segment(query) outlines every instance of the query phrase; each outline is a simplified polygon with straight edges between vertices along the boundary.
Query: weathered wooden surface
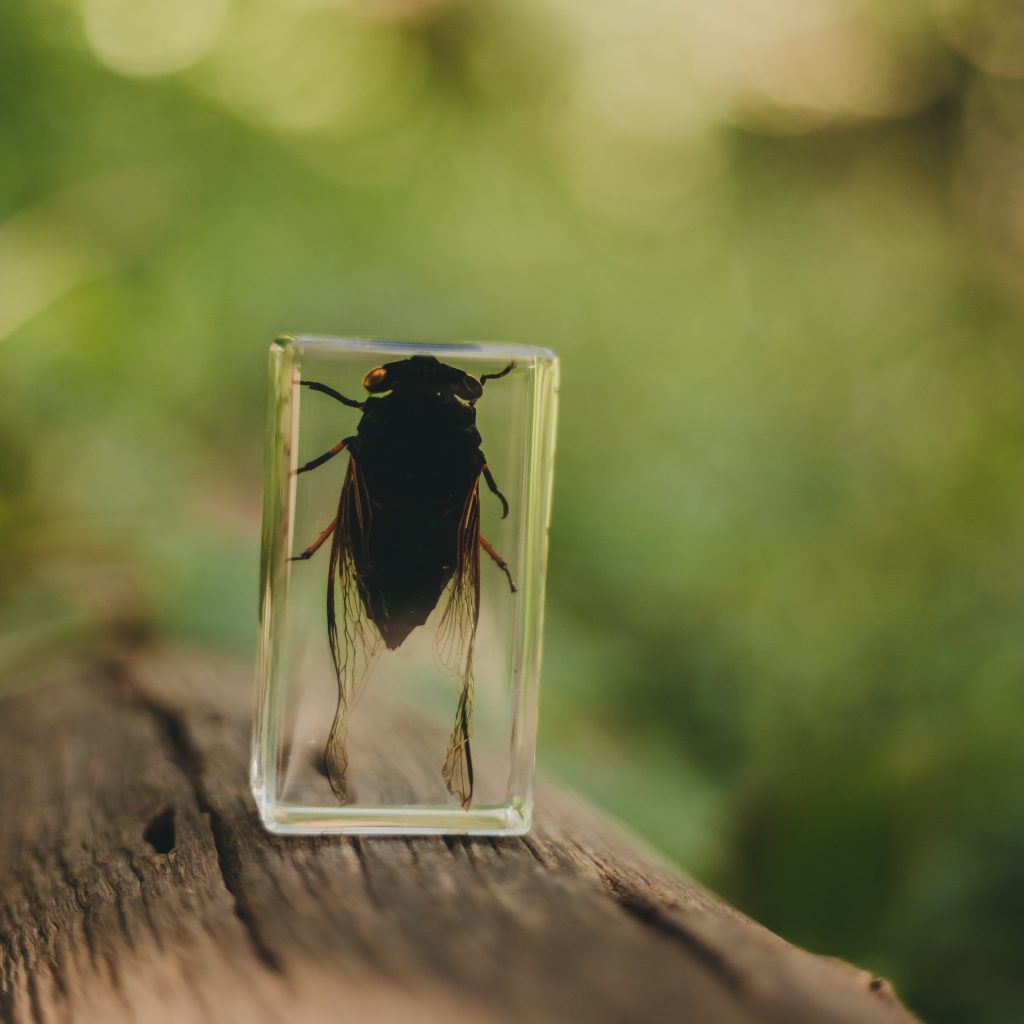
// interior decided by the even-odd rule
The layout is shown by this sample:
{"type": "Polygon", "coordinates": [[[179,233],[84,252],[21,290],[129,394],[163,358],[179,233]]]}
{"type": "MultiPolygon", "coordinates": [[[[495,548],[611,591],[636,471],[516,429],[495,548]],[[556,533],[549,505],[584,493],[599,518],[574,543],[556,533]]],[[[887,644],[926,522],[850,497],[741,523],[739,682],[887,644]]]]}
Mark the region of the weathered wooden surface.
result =
{"type": "Polygon", "coordinates": [[[905,1022],[911,1019],[884,983],[850,966],[796,949],[716,899],[574,799],[542,793],[534,835],[526,839],[276,838],[261,831],[247,786],[250,678],[248,670],[175,655],[140,652],[57,669],[0,704],[0,1020],[14,1021],[190,1021],[587,1022],[905,1022]]]}

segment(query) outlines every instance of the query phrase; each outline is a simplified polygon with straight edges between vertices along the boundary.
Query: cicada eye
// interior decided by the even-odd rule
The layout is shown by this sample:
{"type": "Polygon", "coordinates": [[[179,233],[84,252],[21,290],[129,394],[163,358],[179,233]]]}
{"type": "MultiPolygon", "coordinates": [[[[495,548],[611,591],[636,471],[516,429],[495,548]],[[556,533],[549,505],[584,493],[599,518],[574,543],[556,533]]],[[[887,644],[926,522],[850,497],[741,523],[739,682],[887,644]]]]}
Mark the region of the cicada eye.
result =
{"type": "Polygon", "coordinates": [[[470,402],[474,402],[481,397],[484,388],[478,379],[466,373],[455,388],[455,393],[461,398],[470,402]]]}
{"type": "Polygon", "coordinates": [[[371,370],[365,377],[363,383],[363,387],[368,391],[373,391],[380,390],[384,387],[384,383],[388,373],[384,367],[378,367],[371,370]]]}

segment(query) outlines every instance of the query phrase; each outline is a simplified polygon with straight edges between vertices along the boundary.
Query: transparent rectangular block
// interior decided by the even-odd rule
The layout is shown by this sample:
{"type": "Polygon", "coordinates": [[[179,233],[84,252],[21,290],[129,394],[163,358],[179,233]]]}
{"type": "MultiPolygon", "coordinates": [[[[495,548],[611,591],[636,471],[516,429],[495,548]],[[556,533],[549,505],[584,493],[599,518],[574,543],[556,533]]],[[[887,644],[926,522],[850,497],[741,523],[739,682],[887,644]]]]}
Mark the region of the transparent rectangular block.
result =
{"type": "Polygon", "coordinates": [[[258,685],[251,782],[263,824],[276,833],[430,833],[523,834],[531,823],[538,684],[556,413],[558,359],[546,349],[513,345],[434,345],[304,337],[280,339],[271,346],[265,499],[262,547],[258,685]]]}

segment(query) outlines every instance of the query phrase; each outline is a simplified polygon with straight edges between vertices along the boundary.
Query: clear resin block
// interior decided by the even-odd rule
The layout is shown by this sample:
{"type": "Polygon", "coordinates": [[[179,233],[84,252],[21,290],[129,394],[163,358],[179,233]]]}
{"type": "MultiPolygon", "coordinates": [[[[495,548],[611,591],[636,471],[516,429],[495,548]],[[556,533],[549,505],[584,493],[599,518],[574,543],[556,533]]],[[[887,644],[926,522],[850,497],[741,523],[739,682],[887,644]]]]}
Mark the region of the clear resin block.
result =
{"type": "Polygon", "coordinates": [[[557,394],[557,359],[545,349],[511,345],[432,345],[300,337],[281,339],[271,346],[265,504],[262,545],[259,673],[252,769],[252,786],[262,820],[275,833],[441,833],[522,834],[531,822],[537,697],[557,394]]]}

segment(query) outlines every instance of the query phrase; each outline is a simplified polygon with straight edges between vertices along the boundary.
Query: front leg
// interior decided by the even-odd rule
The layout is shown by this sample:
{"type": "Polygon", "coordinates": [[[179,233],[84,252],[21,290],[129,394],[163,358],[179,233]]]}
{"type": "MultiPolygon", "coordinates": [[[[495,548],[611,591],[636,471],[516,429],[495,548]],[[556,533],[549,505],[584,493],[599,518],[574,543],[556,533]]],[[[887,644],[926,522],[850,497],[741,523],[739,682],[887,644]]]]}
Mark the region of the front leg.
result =
{"type": "Polygon", "coordinates": [[[506,518],[509,511],[509,505],[507,500],[498,488],[485,459],[481,452],[481,457],[483,461],[480,471],[483,475],[488,487],[498,498],[502,505],[502,513],[501,518],[506,518]]]}
{"type": "Polygon", "coordinates": [[[329,386],[318,382],[312,381],[300,380],[299,385],[324,394],[349,407],[363,410],[364,404],[348,398],[329,386]]]}
{"type": "Polygon", "coordinates": [[[311,460],[302,466],[295,470],[296,475],[309,471],[323,464],[350,445],[354,438],[350,437],[344,439],[321,455],[311,460]]]}
{"type": "Polygon", "coordinates": [[[480,545],[496,564],[501,571],[505,574],[510,586],[511,593],[516,593],[517,589],[510,571],[508,564],[484,536],[480,533],[479,537],[480,545]]]}
{"type": "Polygon", "coordinates": [[[298,555],[290,557],[288,561],[309,560],[312,556],[334,532],[337,526],[337,519],[333,519],[328,525],[309,546],[298,555]]]}

